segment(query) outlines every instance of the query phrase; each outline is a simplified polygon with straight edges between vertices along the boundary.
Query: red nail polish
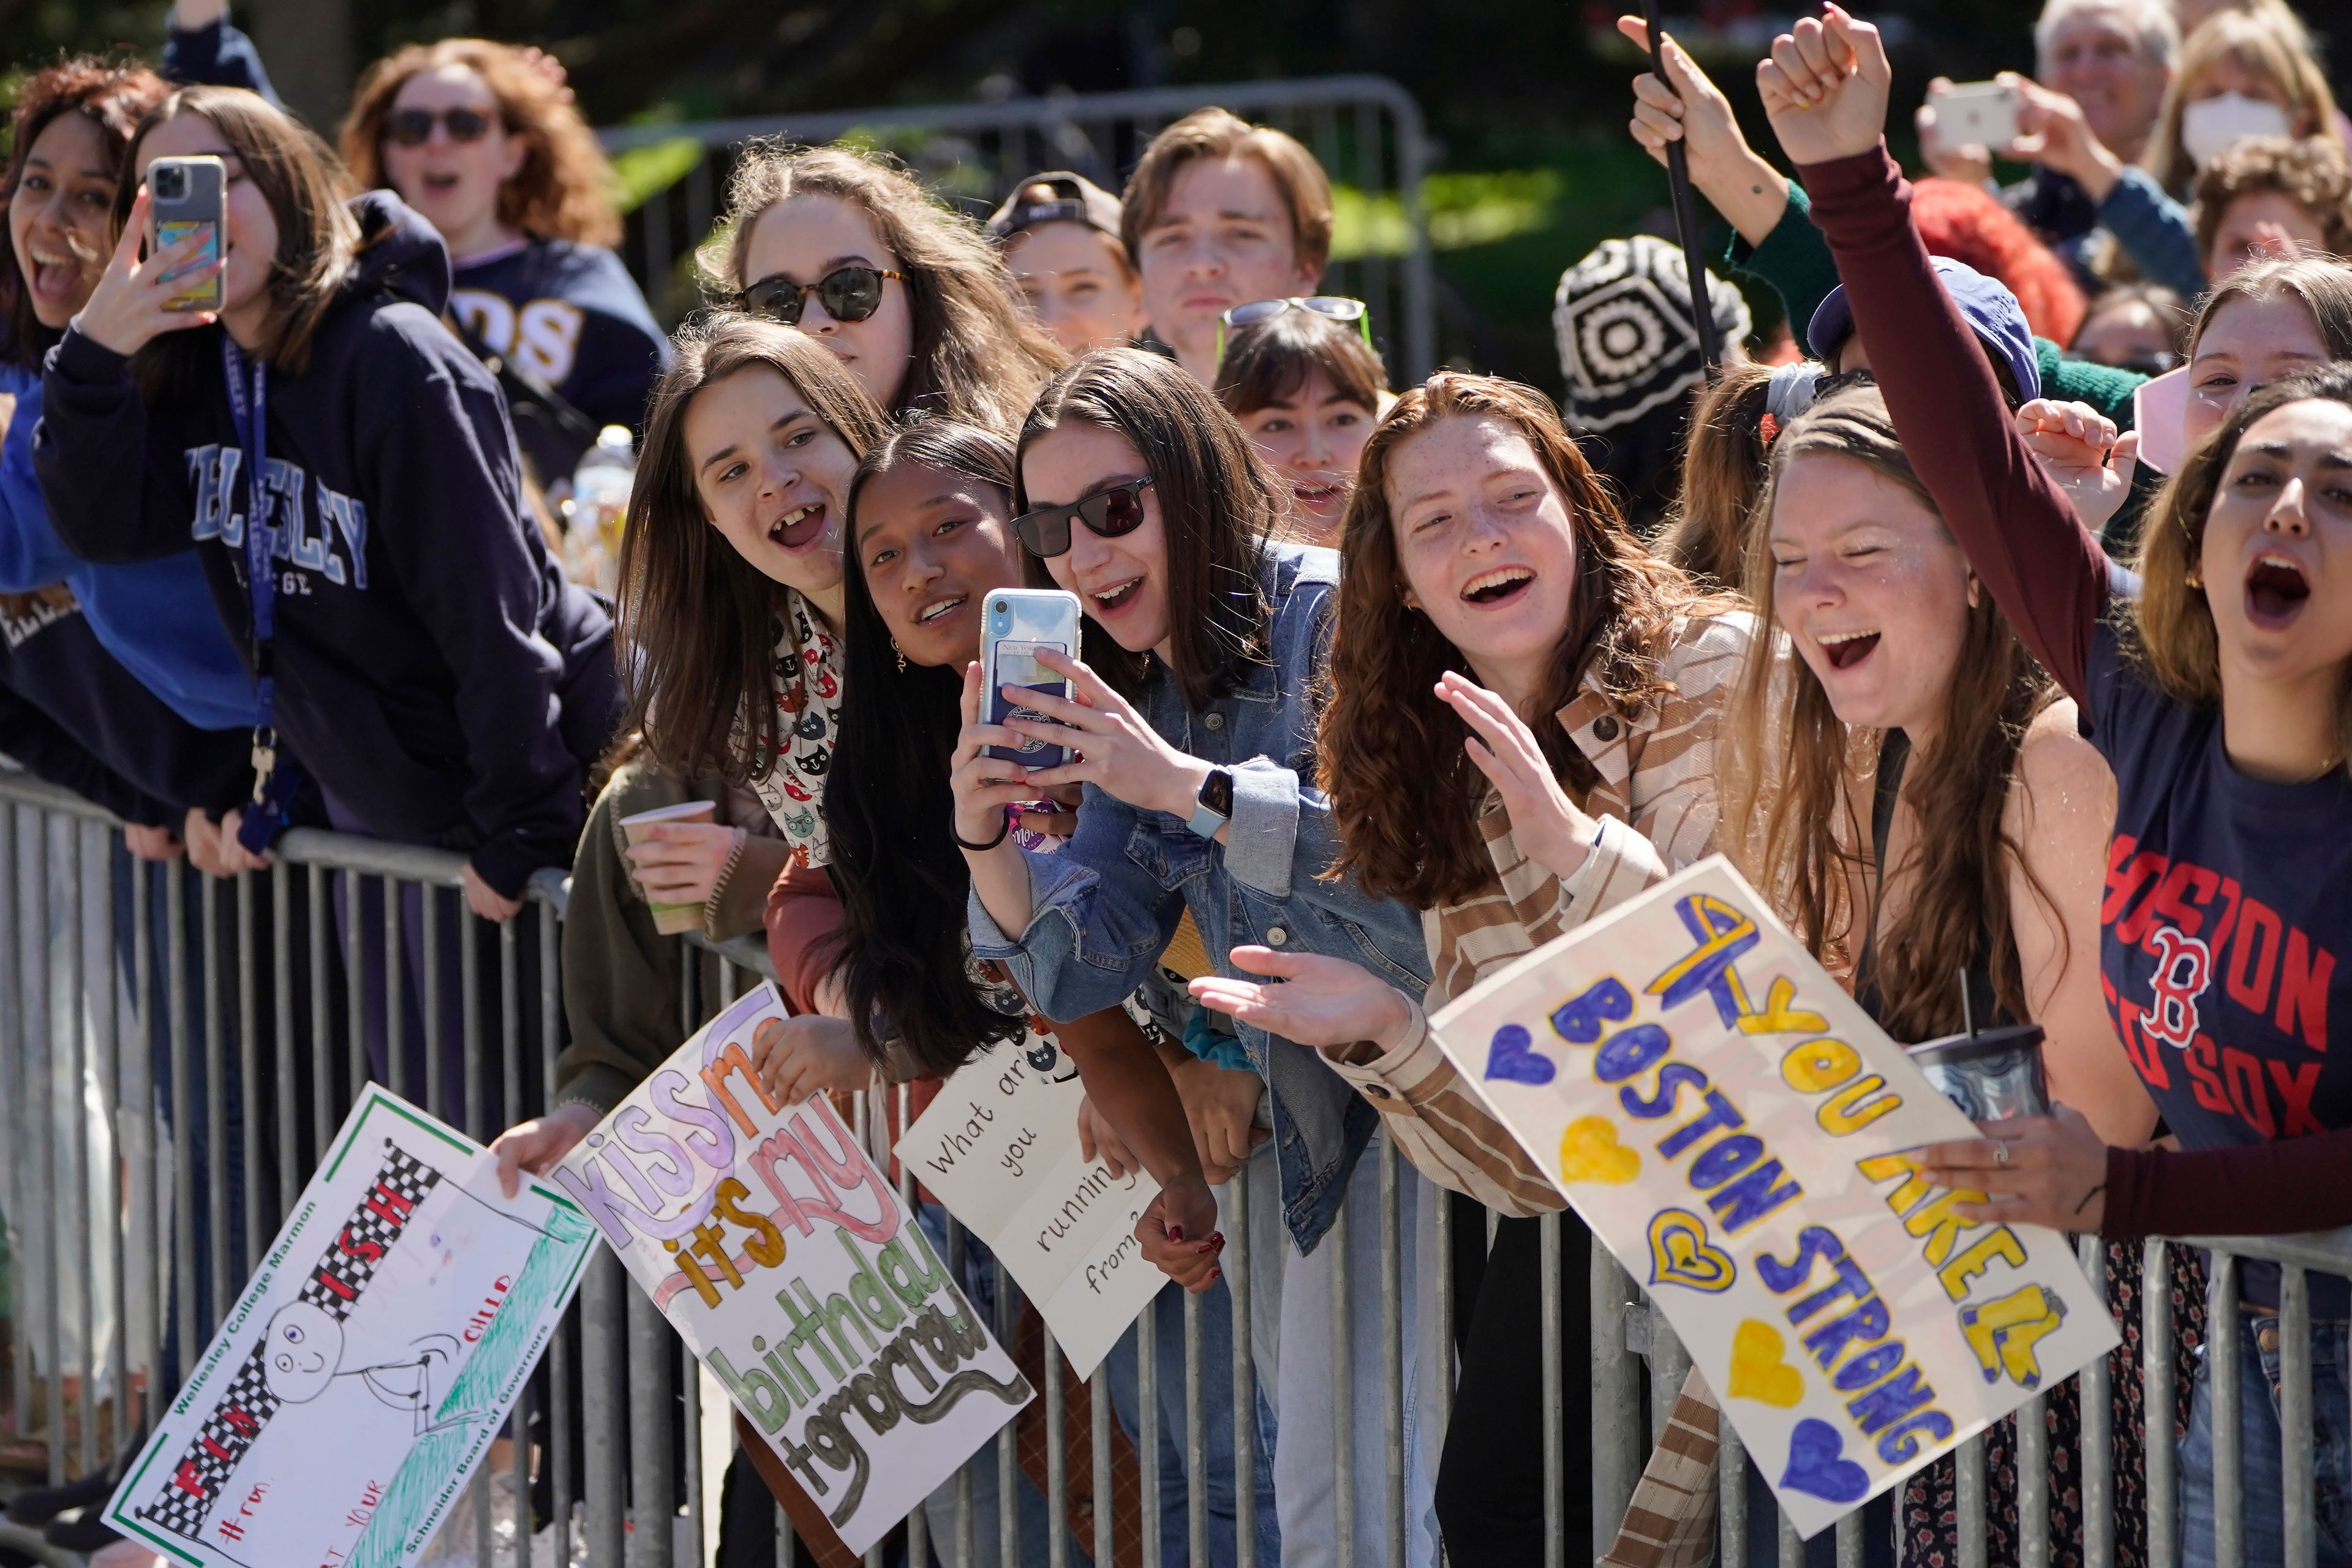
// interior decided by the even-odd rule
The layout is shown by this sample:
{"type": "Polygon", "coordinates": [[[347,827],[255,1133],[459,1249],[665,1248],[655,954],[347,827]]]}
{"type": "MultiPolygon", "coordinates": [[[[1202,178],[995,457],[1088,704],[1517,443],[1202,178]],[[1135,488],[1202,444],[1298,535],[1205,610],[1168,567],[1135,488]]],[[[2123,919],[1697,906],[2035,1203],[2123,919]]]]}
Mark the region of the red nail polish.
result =
{"type": "Polygon", "coordinates": [[[1168,1235],[1171,1241],[1176,1243],[1182,1243],[1185,1239],[1185,1234],[1183,1228],[1181,1225],[1168,1226],[1168,1235]]]}

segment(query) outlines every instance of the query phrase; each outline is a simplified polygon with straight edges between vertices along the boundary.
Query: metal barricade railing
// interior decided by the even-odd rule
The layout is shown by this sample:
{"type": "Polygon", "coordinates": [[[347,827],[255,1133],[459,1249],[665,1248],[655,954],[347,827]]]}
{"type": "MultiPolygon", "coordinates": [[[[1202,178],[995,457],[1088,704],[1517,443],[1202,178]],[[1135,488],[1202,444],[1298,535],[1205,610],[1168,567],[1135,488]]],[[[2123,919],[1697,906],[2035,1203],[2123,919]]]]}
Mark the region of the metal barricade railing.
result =
{"type": "MultiPolygon", "coordinates": [[[[289,835],[273,867],[227,882],[131,861],[106,814],[62,791],[13,773],[0,776],[0,1195],[14,1276],[13,1442],[40,1447],[51,1483],[99,1470],[142,1433],[229,1308],[361,1085],[374,1076],[481,1137],[543,1106],[562,1035],[558,963],[564,884],[542,872],[518,919],[495,927],[463,910],[456,855],[310,831],[289,835]]],[[[982,1452],[904,1527],[908,1563],[944,1564],[1260,1564],[1255,1322],[1283,1260],[1253,1256],[1248,1181],[1225,1192],[1230,1360],[1204,1349],[1213,1325],[1200,1300],[1170,1291],[1138,1321],[1126,1412],[1106,1366],[1076,1400],[1049,1331],[1021,1321],[1013,1281],[951,1223],[940,1250],[1035,1379],[1043,1406],[982,1452]],[[1221,1392],[1232,1409],[1232,1525],[1210,1515],[1221,1441],[1209,1405],[1221,1392]],[[1162,1518],[1162,1475],[1187,1487],[1183,1510],[1162,1518]]],[[[704,1561],[731,1440],[696,1363],[610,1253],[601,1250],[508,1436],[428,1561],[657,1568],[704,1561]]],[[[1380,1227],[1378,1297],[1334,1289],[1332,1451],[1366,1424],[1385,1435],[1384,1465],[1335,1467],[1337,1563],[1422,1562],[1404,1436],[1407,1379],[1422,1376],[1418,1407],[1443,1429],[1452,1398],[1454,1228],[1473,1210],[1416,1185],[1429,1267],[1404,1283],[1415,1236],[1401,1215],[1412,1173],[1383,1135],[1374,1152],[1377,1202],[1343,1215],[1326,1247],[1344,1259],[1349,1227],[1380,1227]],[[1350,1493],[1374,1487],[1378,1542],[1359,1539],[1350,1493]],[[1379,1348],[1376,1386],[1350,1373],[1367,1335],[1379,1348]]],[[[1540,1220],[1545,1475],[1559,1479],[1570,1421],[1590,1418],[1591,1542],[1566,1540],[1570,1479],[1546,1487],[1547,1564],[1589,1562],[1611,1539],[1689,1363],[1662,1316],[1602,1249],[1591,1253],[1586,1409],[1568,1393],[1580,1351],[1564,1338],[1563,1220],[1540,1220]]],[[[2352,1276],[2352,1232],[2283,1238],[2199,1238],[2210,1283],[2206,1343],[2236,1347],[2242,1262],[2277,1264],[2284,1562],[2315,1562],[2311,1273],[2352,1276]]],[[[2174,1324],[2168,1244],[2150,1241],[2140,1254],[2147,1563],[2179,1568],[2174,1324]]],[[[2082,1562],[2101,1568],[2116,1561],[2109,1368],[2103,1360],[2080,1377],[2082,1562]]],[[[2217,1564],[2246,1562],[2239,1409],[2269,1388],[2241,1388],[2235,1352],[2212,1379],[2217,1564]]],[[[769,972],[763,944],[752,938],[692,950],[680,968],[679,1037],[769,972]]],[[[2015,1501],[2025,1568],[2053,1561],[2042,1395],[2019,1411],[2015,1501]]],[[[1754,1552],[1745,1463],[1727,1423],[1719,1496],[1720,1563],[1802,1564],[1808,1554],[1783,1521],[1754,1552]]],[[[1979,1437],[1957,1456],[1958,1562],[1982,1568],[1990,1495],[1979,1437]]],[[[871,1151],[887,1157],[880,1094],[860,1097],[854,1126],[871,1151]]],[[[1865,1561],[1858,1513],[1834,1532],[1839,1568],[1865,1561]]],[[[772,1515],[779,1565],[794,1560],[781,1510],[772,1515]]],[[[2099,1278],[2105,1247],[2086,1238],[2084,1263],[2099,1278]]],[[[7,1529],[0,1542],[35,1550],[38,1541],[7,1529]]]]}
{"type": "Polygon", "coordinates": [[[781,138],[815,145],[850,137],[881,145],[903,157],[930,187],[977,216],[986,216],[1024,174],[1068,167],[1117,191],[1149,138],[1163,124],[1213,104],[1291,132],[1314,152],[1341,192],[1349,223],[1323,287],[1364,299],[1398,384],[1421,381],[1436,367],[1436,312],[1423,185],[1429,148],[1419,105],[1398,82],[1377,76],[1341,76],[920,106],[890,106],[740,120],[609,128],[599,132],[608,153],[676,162],[679,172],[630,213],[622,254],[662,320],[674,321],[698,301],[690,258],[722,216],[725,183],[741,144],[756,138],[781,138]]]}

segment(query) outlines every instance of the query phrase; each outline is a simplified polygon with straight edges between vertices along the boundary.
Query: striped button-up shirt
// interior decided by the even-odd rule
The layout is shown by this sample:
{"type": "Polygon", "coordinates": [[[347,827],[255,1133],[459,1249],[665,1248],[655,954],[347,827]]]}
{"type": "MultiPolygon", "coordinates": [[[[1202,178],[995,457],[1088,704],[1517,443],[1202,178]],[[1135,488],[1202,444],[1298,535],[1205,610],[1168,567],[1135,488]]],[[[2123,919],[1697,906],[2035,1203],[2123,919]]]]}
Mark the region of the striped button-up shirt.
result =
{"type": "Polygon", "coordinates": [[[1515,1217],[1559,1210],[1565,1203],[1546,1173],[1524,1151],[1430,1037],[1425,1017],[1501,968],[1715,851],[1717,827],[1717,728],[1722,707],[1737,686],[1756,630],[1750,613],[1732,611],[1682,621],[1660,673],[1671,689],[1641,713],[1622,715],[1591,679],[1556,717],[1599,776],[1582,807],[1601,821],[1598,839],[1581,865],[1564,879],[1520,852],[1498,795],[1489,790],[1479,821],[1496,879],[1466,900],[1423,914],[1433,979],[1403,1041],[1383,1053],[1367,1043],[1324,1058],[1379,1110],[1401,1151],[1428,1178],[1515,1217]]]}

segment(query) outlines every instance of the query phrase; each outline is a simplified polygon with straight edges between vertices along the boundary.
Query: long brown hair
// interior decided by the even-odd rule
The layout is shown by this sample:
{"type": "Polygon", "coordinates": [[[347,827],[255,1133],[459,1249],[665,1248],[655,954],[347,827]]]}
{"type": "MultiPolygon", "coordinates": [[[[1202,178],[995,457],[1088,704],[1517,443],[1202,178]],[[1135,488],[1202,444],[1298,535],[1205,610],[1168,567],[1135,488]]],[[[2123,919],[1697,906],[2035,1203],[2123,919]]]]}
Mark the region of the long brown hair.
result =
{"type": "Polygon", "coordinates": [[[675,360],[652,392],[646,432],[623,534],[616,629],[628,714],[622,729],[641,729],[655,757],[683,773],[716,773],[745,784],[776,751],[778,715],[772,697],[777,624],[787,590],[745,561],[709,521],[699,497],[685,437],[686,415],[700,391],[745,369],[763,366],[784,377],[860,459],[887,434],[885,423],[847,369],[815,340],[772,321],[721,313],[677,336],[675,360]]]}
{"type": "MultiPolygon", "coordinates": [[[[1878,1021],[1896,1040],[1915,1043],[1960,1027],[1959,971],[1989,972],[1995,1000],[2013,1018],[2030,1016],[2013,928],[2009,874],[2022,854],[2003,824],[2020,746],[2030,721],[2053,699],[2053,688],[1986,592],[1970,609],[1934,745],[1910,757],[1902,792],[1919,819],[1910,891],[1899,918],[1881,924],[1875,947],[1878,1021]]],[[[1853,901],[1854,875],[1870,855],[1855,801],[1872,788],[1885,733],[1851,728],[1838,719],[1818,679],[1801,658],[1751,658],[1731,702],[1725,758],[1725,820],[1750,825],[1744,838],[1727,836],[1727,847],[1788,916],[1814,955],[1843,960],[1862,944],[1853,901]]],[[[1780,435],[1746,553],[1746,588],[1769,635],[1758,650],[1786,643],[1776,621],[1775,566],[1765,521],[1790,467],[1808,458],[1835,458],[1859,463],[1937,510],[1908,462],[1877,389],[1856,386],[1825,400],[1780,435]]],[[[1879,867],[1876,886],[1885,888],[1891,868],[1879,867]]]]}
{"type": "Polygon", "coordinates": [[[2189,356],[2193,359],[2198,342],[2222,307],[2241,298],[2260,302],[2292,295],[2308,309],[2331,362],[2352,361],[2352,268],[2335,259],[2297,257],[2251,261],[2221,279],[2203,300],[2189,334],[2189,356]]]}
{"type": "MultiPolygon", "coordinates": [[[[1404,395],[1368,440],[1343,527],[1338,616],[1318,739],[1319,772],[1343,845],[1331,876],[1353,875],[1366,889],[1424,909],[1462,900],[1494,879],[1476,820],[1487,786],[1463,747],[1467,727],[1433,691],[1444,670],[1463,668],[1464,657],[1422,613],[1406,606],[1388,492],[1389,467],[1402,443],[1446,418],[1495,418],[1523,432],[1570,508],[1578,565],[1571,605],[1534,713],[1548,716],[1569,704],[1584,680],[1595,680],[1617,711],[1633,717],[1670,689],[1660,670],[1678,620],[1706,605],[1678,570],[1653,553],[1633,533],[1543,394],[1500,378],[1443,371],[1404,395]]],[[[1534,726],[1554,772],[1588,788],[1597,780],[1589,762],[1548,718],[1534,726]]]]}
{"type": "MultiPolygon", "coordinates": [[[[2174,701],[2218,710],[2222,696],[2218,637],[2205,589],[2189,585],[2189,577],[2200,560],[2205,527],[2224,472],[2247,428],[2281,406],[2310,398],[2352,405],[2352,366],[2339,361],[2282,380],[2259,391],[2228,416],[2211,437],[2190,454],[2152,506],[2137,563],[2144,586],[2132,608],[2130,652],[2156,686],[2174,701]]],[[[2352,758],[2352,679],[2338,697],[2336,733],[2338,752],[2352,758]]]]}
{"type": "MultiPolygon", "coordinates": [[[[170,90],[165,81],[148,69],[81,57],[60,61],[34,74],[18,91],[10,118],[11,154],[0,184],[0,212],[5,212],[20,188],[32,146],[52,121],[70,112],[89,120],[99,132],[108,161],[119,168],[142,115],[170,90]]],[[[23,279],[13,241],[0,247],[0,315],[7,330],[5,357],[26,368],[37,368],[50,336],[38,319],[23,279]]]]}
{"type": "Polygon", "coordinates": [[[406,47],[373,63],[361,78],[338,136],[343,158],[362,189],[384,185],[382,155],[383,123],[401,89],[415,75],[451,65],[467,67],[480,76],[497,100],[507,133],[522,137],[528,150],[517,173],[500,184],[497,215],[501,224],[541,238],[604,247],[618,245],[623,230],[614,202],[614,174],[586,121],[558,84],[527,63],[516,47],[482,38],[457,37],[406,47]]]}
{"type": "MultiPolygon", "coordinates": [[[[264,355],[272,366],[297,374],[307,367],[312,339],[352,274],[361,238],[358,224],[345,203],[350,192],[342,165],[317,135],[252,91],[234,88],[194,86],[175,89],[145,112],[123,153],[125,171],[135,169],[139,148],[152,131],[182,112],[201,116],[215,128],[268,204],[278,233],[267,286],[271,300],[264,355]]],[[[141,352],[141,362],[171,374],[172,362],[189,360],[210,349],[204,333],[168,334],[141,352]]],[[[124,179],[116,193],[114,231],[120,233],[137,195],[138,181],[124,179]]]]}
{"type": "MultiPolygon", "coordinates": [[[[1172,672],[1189,710],[1198,712],[1241,682],[1247,664],[1266,659],[1268,608],[1261,584],[1265,542],[1282,517],[1277,490],[1245,434],[1209,393],[1172,361],[1140,350],[1119,348],[1088,353],[1050,382],[1021,426],[1017,447],[1022,458],[1037,439],[1068,421],[1089,425],[1120,435],[1133,446],[1146,466],[1162,522],[1172,672]]],[[[1147,667],[1142,655],[1131,655],[1106,677],[1132,692],[1147,667]]],[[[1024,481],[1016,468],[1013,505],[1016,514],[1030,509],[1024,481]]]]}
{"type": "Polygon", "coordinates": [[[1742,582],[1748,523],[1763,486],[1769,446],[1764,422],[1774,367],[1751,362],[1727,368],[1693,404],[1679,494],[1659,552],[1697,582],[1736,588],[1742,582]]]}
{"type": "Polygon", "coordinates": [[[1068,358],[1029,316],[1005,263],[977,224],[942,205],[908,174],[879,155],[846,146],[807,148],[772,142],[748,146],[730,181],[725,237],[702,258],[706,282],[730,296],[757,280],[745,276],[751,235],[761,214],[794,195],[818,194],[846,201],[865,212],[904,277],[913,325],[911,363],[891,414],[918,410],[1008,430],[1014,426],[1045,382],[1068,358]]]}

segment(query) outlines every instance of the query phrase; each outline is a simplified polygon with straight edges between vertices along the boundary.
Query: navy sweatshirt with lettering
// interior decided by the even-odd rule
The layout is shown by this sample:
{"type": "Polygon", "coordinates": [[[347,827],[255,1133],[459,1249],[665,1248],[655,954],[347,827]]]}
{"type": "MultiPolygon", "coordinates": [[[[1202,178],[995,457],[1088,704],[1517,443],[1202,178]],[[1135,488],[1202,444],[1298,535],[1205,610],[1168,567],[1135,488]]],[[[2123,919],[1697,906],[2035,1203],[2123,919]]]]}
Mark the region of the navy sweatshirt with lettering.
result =
{"type": "MultiPolygon", "coordinates": [[[[516,441],[495,379],[439,321],[451,282],[447,256],[434,228],[386,192],[353,203],[364,237],[352,277],[317,330],[304,370],[270,373],[267,427],[269,531],[277,577],[277,725],[341,816],[376,837],[464,851],[490,886],[513,898],[535,868],[568,864],[583,815],[582,776],[608,737],[617,703],[610,618],[599,601],[564,580],[521,502],[516,441]]],[[[243,647],[249,622],[245,539],[249,494],[220,358],[219,327],[190,329],[178,368],[152,406],[143,400],[130,362],[72,330],[49,354],[35,464],[59,536],[80,555],[100,563],[145,560],[195,546],[219,613],[243,647]]]]}

